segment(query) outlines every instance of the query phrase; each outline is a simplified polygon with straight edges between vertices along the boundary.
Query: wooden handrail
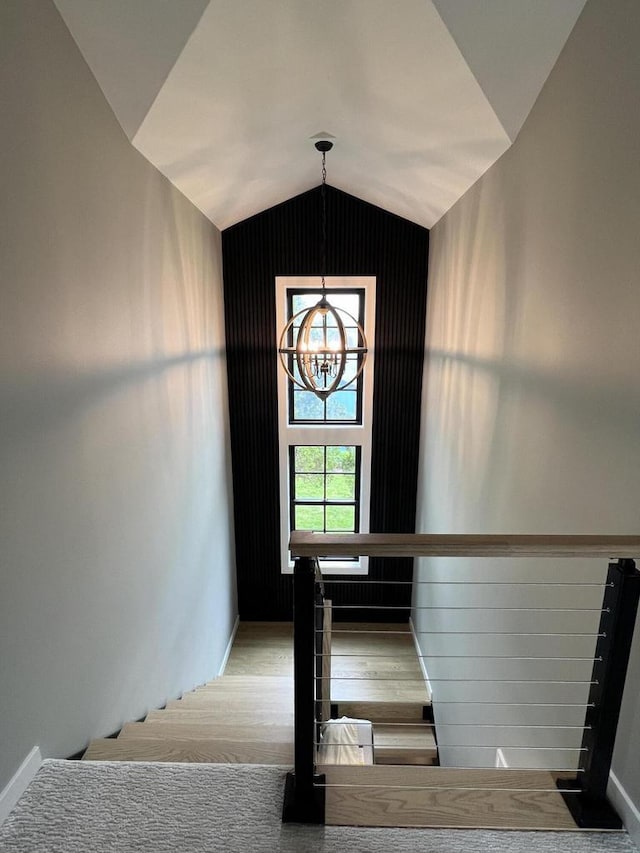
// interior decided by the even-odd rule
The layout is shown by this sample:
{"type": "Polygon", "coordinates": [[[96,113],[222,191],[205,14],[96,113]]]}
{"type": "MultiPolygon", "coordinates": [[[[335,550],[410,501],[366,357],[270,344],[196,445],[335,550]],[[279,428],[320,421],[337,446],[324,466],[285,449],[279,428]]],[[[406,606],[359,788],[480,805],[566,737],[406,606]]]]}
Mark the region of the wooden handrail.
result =
{"type": "Polygon", "coordinates": [[[395,556],[400,557],[423,556],[522,557],[562,557],[631,558],[640,557],[640,536],[594,535],[572,535],[418,534],[324,534],[301,531],[293,531],[290,537],[289,546],[293,557],[334,556],[395,556]]]}

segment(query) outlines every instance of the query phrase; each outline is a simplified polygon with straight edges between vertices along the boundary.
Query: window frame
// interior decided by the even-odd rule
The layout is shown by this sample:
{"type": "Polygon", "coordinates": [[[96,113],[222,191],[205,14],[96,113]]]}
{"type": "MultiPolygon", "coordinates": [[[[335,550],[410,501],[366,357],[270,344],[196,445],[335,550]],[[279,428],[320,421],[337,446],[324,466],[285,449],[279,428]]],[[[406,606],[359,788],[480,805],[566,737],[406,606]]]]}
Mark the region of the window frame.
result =
{"type": "MultiPolygon", "coordinates": [[[[290,498],[291,482],[289,460],[290,447],[297,445],[355,445],[360,447],[360,493],[357,497],[361,512],[356,524],[360,532],[369,532],[372,414],[374,363],[373,342],[375,338],[375,300],[376,280],[375,276],[333,276],[325,278],[326,290],[364,291],[364,329],[368,344],[367,360],[361,375],[362,387],[362,423],[320,422],[289,423],[289,407],[288,378],[282,369],[278,368],[278,409],[281,539],[281,570],[283,574],[293,573],[293,563],[288,548],[291,509],[290,498]]],[[[276,326],[279,331],[287,323],[288,290],[321,290],[319,276],[276,276],[276,326]]],[[[321,559],[320,565],[323,574],[350,575],[368,574],[368,557],[362,556],[355,559],[321,559]]]]}
{"type": "MultiPolygon", "coordinates": [[[[339,447],[346,446],[354,446],[355,463],[353,473],[336,473],[327,469],[327,448],[337,446],[335,445],[289,445],[289,518],[294,517],[296,508],[301,506],[320,507],[324,509],[324,529],[326,533],[326,509],[330,507],[347,506],[354,508],[354,530],[346,532],[360,533],[361,459],[361,445],[336,445],[339,447]],[[295,468],[295,452],[297,448],[309,446],[323,447],[323,471],[301,472],[295,468]],[[296,498],[296,476],[305,473],[323,476],[323,498],[296,498]],[[329,476],[354,476],[354,499],[332,499],[327,497],[327,481],[329,476]]],[[[357,557],[343,557],[344,560],[353,562],[357,557]]]]}
{"type": "MultiPolygon", "coordinates": [[[[326,426],[334,424],[341,426],[350,425],[361,425],[364,417],[363,392],[363,374],[361,373],[353,383],[346,389],[356,394],[356,414],[354,419],[348,421],[324,418],[324,420],[295,418],[295,393],[306,393],[301,389],[296,389],[291,393],[287,393],[288,417],[288,424],[292,426],[307,425],[317,425],[326,426]]],[[[364,298],[361,303],[359,315],[355,318],[364,329],[364,307],[367,303],[367,295],[365,289],[357,287],[340,288],[336,286],[331,289],[338,294],[342,292],[361,294],[364,298]]],[[[293,298],[315,288],[295,288],[288,286],[286,289],[287,317],[293,316],[293,298]]],[[[323,411],[326,411],[327,401],[322,401],[323,411]]]]}

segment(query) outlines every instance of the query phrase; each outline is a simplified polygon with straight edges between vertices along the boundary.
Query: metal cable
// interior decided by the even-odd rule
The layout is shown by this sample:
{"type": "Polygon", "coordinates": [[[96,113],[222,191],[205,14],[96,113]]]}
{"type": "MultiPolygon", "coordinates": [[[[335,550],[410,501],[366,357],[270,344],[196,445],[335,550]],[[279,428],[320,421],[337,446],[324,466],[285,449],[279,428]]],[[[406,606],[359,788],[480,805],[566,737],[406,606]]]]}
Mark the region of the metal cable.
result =
{"type": "MultiPolygon", "coordinates": [[[[500,749],[516,750],[568,751],[589,752],[588,748],[583,747],[577,748],[573,747],[546,747],[523,745],[510,745],[506,746],[503,744],[486,745],[474,744],[460,744],[462,745],[438,743],[437,748],[435,744],[421,747],[416,745],[412,745],[411,749],[421,749],[428,748],[433,750],[446,748],[485,749],[500,749]]],[[[320,741],[314,741],[314,746],[327,748],[341,746],[354,746],[353,742],[337,743],[327,743],[320,741]]]]}
{"type": "MultiPolygon", "coordinates": [[[[496,788],[473,786],[464,787],[460,786],[430,786],[408,785],[342,783],[314,783],[313,787],[318,789],[337,788],[367,788],[393,790],[458,791],[481,791],[511,793],[577,793],[578,789],[574,787],[564,788],[496,788]]],[[[570,768],[568,769],[551,770],[545,772],[566,772],[570,773],[579,772],[570,768]]],[[[540,768],[518,768],[518,770],[540,770],[540,768]]],[[[463,771],[467,769],[479,769],[477,768],[449,768],[463,771]]]]}
{"type": "MultiPolygon", "coordinates": [[[[444,606],[438,605],[414,607],[407,605],[390,606],[386,605],[332,605],[332,610],[395,610],[437,610],[442,611],[459,610],[466,611],[470,610],[483,611],[550,612],[584,612],[611,613],[610,608],[570,608],[562,607],[558,608],[530,607],[508,607],[486,606],[444,606]]],[[[323,610],[324,605],[315,605],[316,610],[323,610]]]]}
{"type": "Polygon", "coordinates": [[[611,582],[552,582],[546,583],[541,581],[533,582],[511,581],[403,581],[368,579],[338,579],[334,580],[324,577],[322,582],[327,585],[371,584],[376,585],[462,585],[466,586],[477,585],[521,586],[566,587],[594,587],[603,588],[616,586],[611,582]]]}
{"type": "MultiPolygon", "coordinates": [[[[467,635],[524,636],[567,637],[567,636],[584,637],[606,638],[606,632],[523,632],[501,631],[416,631],[415,636],[438,635],[467,635]]],[[[332,634],[347,634],[354,635],[363,634],[390,635],[405,635],[412,638],[414,635],[411,631],[384,631],[368,630],[332,629],[332,634]]],[[[320,634],[325,633],[320,629],[314,632],[320,634]]]]}
{"type": "MultiPolygon", "coordinates": [[[[543,703],[521,702],[499,702],[480,700],[443,700],[437,699],[438,705],[448,704],[481,705],[507,707],[550,707],[567,708],[571,707],[580,708],[595,708],[597,703],[543,703]]],[[[339,700],[338,702],[333,704],[340,704],[339,700]]]]}
{"type": "Polygon", "coordinates": [[[448,748],[467,749],[490,749],[494,750],[499,748],[509,750],[555,751],[564,751],[583,752],[585,753],[591,751],[586,747],[548,747],[521,745],[514,746],[501,744],[491,745],[465,744],[455,745],[457,744],[446,744],[438,743],[438,749],[448,748]]]}
{"type": "MultiPolygon", "coordinates": [[[[591,725],[546,725],[541,724],[531,725],[524,724],[474,723],[445,723],[437,722],[437,728],[450,727],[496,728],[524,728],[528,730],[533,729],[566,729],[586,731],[592,729],[591,725]]],[[[373,722],[373,726],[396,727],[418,727],[426,729],[431,729],[436,728],[436,723],[423,720],[417,720],[414,722],[387,722],[379,723],[373,722]]],[[[321,721],[315,720],[315,723],[325,726],[344,725],[344,722],[340,720],[327,720],[321,721]]]]}
{"type": "Polygon", "coordinates": [[[598,663],[603,662],[602,656],[594,657],[560,657],[554,656],[546,657],[494,655],[438,655],[434,654],[420,655],[386,655],[362,653],[316,653],[316,657],[343,658],[372,658],[398,660],[405,660],[460,659],[475,659],[533,661],[581,661],[598,663]]]}
{"type": "MultiPolygon", "coordinates": [[[[433,683],[446,682],[500,683],[521,684],[556,684],[579,685],[600,685],[599,680],[578,680],[574,681],[566,680],[524,679],[486,679],[466,678],[462,677],[456,678],[433,678],[429,677],[429,682],[433,683]]],[[[325,680],[340,681],[374,681],[405,682],[424,683],[424,677],[413,678],[379,677],[369,676],[316,676],[325,680]]]]}

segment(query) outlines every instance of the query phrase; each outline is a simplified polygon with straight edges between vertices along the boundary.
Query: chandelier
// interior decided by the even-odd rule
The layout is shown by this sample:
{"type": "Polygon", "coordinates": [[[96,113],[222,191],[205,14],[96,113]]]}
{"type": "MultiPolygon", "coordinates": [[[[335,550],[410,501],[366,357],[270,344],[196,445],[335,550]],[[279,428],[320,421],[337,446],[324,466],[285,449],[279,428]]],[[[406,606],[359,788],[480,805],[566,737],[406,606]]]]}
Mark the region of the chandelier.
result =
{"type": "Polygon", "coordinates": [[[345,310],[330,303],[327,298],[325,281],[326,261],[326,154],[334,146],[329,140],[319,140],[314,145],[322,155],[322,182],[321,187],[322,221],[321,246],[322,250],[321,279],[321,298],[316,304],[293,315],[281,333],[278,350],[282,365],[290,380],[298,387],[312,392],[324,401],[331,393],[345,389],[357,381],[364,367],[367,351],[367,344],[364,332],[358,320],[345,310]]]}

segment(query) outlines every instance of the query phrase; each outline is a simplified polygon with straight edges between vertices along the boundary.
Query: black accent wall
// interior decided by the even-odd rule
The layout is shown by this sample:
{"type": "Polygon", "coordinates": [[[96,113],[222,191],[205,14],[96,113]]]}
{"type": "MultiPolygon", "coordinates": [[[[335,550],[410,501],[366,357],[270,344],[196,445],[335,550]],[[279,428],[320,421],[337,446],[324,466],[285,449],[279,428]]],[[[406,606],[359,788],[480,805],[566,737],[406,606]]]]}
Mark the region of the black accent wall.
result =
{"type": "MultiPolygon", "coordinates": [[[[292,613],[292,578],[281,574],[279,534],[280,526],[277,419],[277,334],[275,314],[275,278],[279,275],[319,275],[320,269],[321,200],[319,187],[224,230],[222,236],[225,310],[239,605],[241,620],[289,620],[292,613]]],[[[415,519],[429,237],[428,230],[327,185],[327,275],[371,275],[377,278],[370,524],[370,532],[414,532],[415,519]]],[[[410,586],[341,584],[326,588],[335,604],[410,606],[410,586]]],[[[411,559],[371,559],[369,577],[411,581],[411,559]]],[[[408,609],[390,611],[338,610],[333,614],[336,619],[403,621],[408,618],[408,609]]]]}

